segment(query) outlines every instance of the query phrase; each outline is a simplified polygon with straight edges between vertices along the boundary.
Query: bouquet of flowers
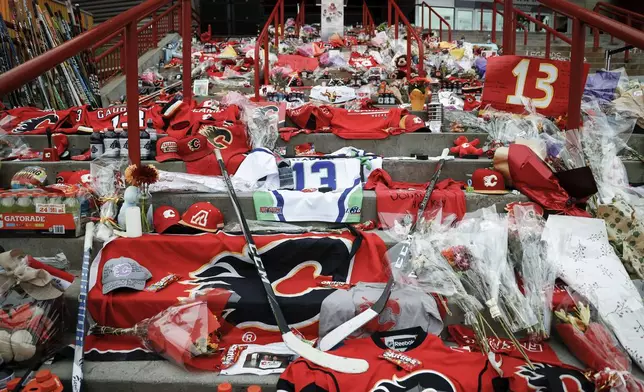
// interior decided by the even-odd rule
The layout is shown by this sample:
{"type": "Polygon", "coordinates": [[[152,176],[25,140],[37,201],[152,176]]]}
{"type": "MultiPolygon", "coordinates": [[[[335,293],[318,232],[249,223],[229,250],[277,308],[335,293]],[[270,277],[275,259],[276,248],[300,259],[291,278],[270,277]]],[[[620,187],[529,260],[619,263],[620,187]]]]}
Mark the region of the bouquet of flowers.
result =
{"type": "Polygon", "coordinates": [[[570,295],[576,300],[572,302],[567,302],[555,311],[557,322],[555,327],[563,342],[574,355],[590,369],[586,374],[588,378],[594,382],[598,391],[633,392],[639,392],[644,391],[644,384],[630,373],[631,367],[631,360],[612,333],[602,322],[596,312],[592,310],[589,302],[583,299],[578,295],[570,295]]]}
{"type": "Polygon", "coordinates": [[[219,352],[219,332],[220,324],[217,318],[208,308],[207,300],[202,297],[174,305],[152,317],[141,321],[131,328],[119,328],[95,325],[91,327],[90,333],[97,335],[125,335],[138,337],[143,343],[146,348],[187,369],[199,369],[198,362],[200,358],[214,355],[219,352]]]}
{"type": "Polygon", "coordinates": [[[126,163],[126,159],[119,160],[99,158],[90,164],[90,169],[92,185],[94,192],[98,198],[100,209],[100,220],[97,225],[96,238],[103,241],[109,240],[112,236],[114,228],[119,228],[115,219],[118,211],[118,203],[125,187],[122,175],[122,170],[126,163]]]}

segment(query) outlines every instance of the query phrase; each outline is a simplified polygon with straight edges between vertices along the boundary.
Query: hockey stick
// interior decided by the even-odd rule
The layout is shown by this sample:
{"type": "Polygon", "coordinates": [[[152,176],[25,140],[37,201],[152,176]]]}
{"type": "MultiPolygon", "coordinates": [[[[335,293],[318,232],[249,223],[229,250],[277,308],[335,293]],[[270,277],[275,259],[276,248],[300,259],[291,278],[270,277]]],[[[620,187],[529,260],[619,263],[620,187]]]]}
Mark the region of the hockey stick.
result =
{"type": "Polygon", "coordinates": [[[84,242],[84,251],[81,275],[81,283],[79,297],[79,304],[77,320],[75,347],[72,375],[72,392],[80,392],[83,379],[83,366],[84,346],[85,330],[86,308],[89,285],[89,280],[90,258],[92,249],[94,230],[94,222],[88,222],[86,228],[84,242]]]}
{"type": "MultiPolygon", "coordinates": [[[[334,347],[348,337],[357,330],[379,315],[384,309],[391,293],[394,280],[392,272],[381,295],[375,303],[368,309],[337,327],[322,338],[318,345],[321,350],[326,351],[334,347]]],[[[448,155],[450,150],[446,148],[443,151],[437,164],[435,171],[427,188],[426,188],[424,197],[419,207],[416,219],[413,223],[406,239],[395,246],[400,248],[394,266],[398,268],[408,259],[412,237],[418,223],[421,219],[425,211],[446,160],[455,158],[448,155]]]]}
{"type": "Polygon", "coordinates": [[[362,373],[368,370],[369,365],[367,361],[360,359],[349,358],[337,356],[323,352],[313,347],[296,336],[289,326],[281,310],[261,258],[259,254],[235,192],[234,188],[224,163],[222,155],[219,149],[215,148],[215,154],[221,171],[225,181],[230,199],[235,211],[241,227],[242,232],[248,245],[248,255],[255,265],[265,290],[268,300],[284,342],[289,349],[302,357],[319,366],[323,366],[338,372],[347,373],[362,373]]]}

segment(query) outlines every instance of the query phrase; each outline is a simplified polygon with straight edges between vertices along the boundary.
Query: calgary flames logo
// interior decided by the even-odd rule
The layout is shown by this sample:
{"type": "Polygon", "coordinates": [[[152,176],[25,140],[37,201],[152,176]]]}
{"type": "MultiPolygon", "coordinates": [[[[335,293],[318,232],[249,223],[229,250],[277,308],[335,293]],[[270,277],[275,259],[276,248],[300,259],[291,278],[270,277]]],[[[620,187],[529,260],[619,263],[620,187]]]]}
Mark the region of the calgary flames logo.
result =
{"type": "MultiPolygon", "coordinates": [[[[347,281],[354,264],[350,254],[351,242],[346,239],[335,237],[306,237],[275,240],[258,249],[267,273],[268,278],[275,291],[280,306],[288,322],[292,327],[301,328],[314,324],[318,319],[322,301],[335,291],[320,287],[320,281],[347,281]]],[[[231,252],[222,252],[207,264],[189,274],[189,279],[180,283],[189,286],[189,297],[193,298],[212,289],[224,289],[230,291],[231,295],[223,312],[226,321],[240,328],[259,328],[270,331],[278,330],[255,266],[244,249],[243,253],[231,252]]]]}
{"type": "Polygon", "coordinates": [[[452,382],[444,375],[438,372],[427,370],[413,372],[405,377],[399,378],[395,376],[390,380],[379,381],[369,392],[431,392],[435,391],[446,392],[456,392],[456,389],[452,382]]]}
{"type": "Polygon", "coordinates": [[[490,176],[485,176],[483,179],[485,188],[486,187],[493,187],[497,185],[498,181],[498,179],[496,175],[488,175],[490,176]]]}
{"type": "Polygon", "coordinates": [[[54,113],[52,113],[39,117],[35,117],[24,121],[18,124],[11,132],[14,133],[24,133],[33,131],[39,128],[42,128],[48,126],[54,126],[58,123],[59,119],[58,115],[54,113]]]}
{"type": "Polygon", "coordinates": [[[576,370],[553,366],[546,364],[538,363],[534,363],[534,370],[527,365],[518,367],[517,375],[525,379],[530,389],[536,392],[590,392],[595,390],[594,385],[587,380],[583,374],[576,370]]]}
{"type": "Polygon", "coordinates": [[[198,138],[194,138],[190,140],[189,140],[187,144],[189,149],[192,151],[196,151],[200,149],[201,147],[201,142],[198,138]]]}
{"type": "Polygon", "coordinates": [[[214,126],[204,126],[199,129],[200,134],[206,137],[211,144],[218,149],[226,149],[232,144],[233,140],[233,136],[230,130],[226,128],[222,127],[214,126]]]}

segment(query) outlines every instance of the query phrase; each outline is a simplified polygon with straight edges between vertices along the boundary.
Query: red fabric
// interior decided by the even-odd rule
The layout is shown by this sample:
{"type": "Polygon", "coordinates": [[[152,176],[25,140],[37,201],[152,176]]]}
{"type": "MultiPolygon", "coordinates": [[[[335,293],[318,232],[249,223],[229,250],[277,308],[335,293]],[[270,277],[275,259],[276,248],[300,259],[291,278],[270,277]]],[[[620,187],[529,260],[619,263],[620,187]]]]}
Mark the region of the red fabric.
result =
{"type": "Polygon", "coordinates": [[[351,67],[362,68],[371,68],[379,65],[378,63],[371,55],[363,56],[356,52],[352,52],[349,60],[349,64],[351,67]]]}
{"type": "Polygon", "coordinates": [[[326,106],[316,106],[312,104],[307,104],[294,109],[288,109],[286,112],[288,118],[300,128],[308,128],[314,130],[325,128],[330,126],[331,113],[326,106]]]}
{"type": "MultiPolygon", "coordinates": [[[[373,337],[349,340],[330,353],[345,357],[363,359],[369,363],[368,371],[360,374],[350,374],[335,372],[300,359],[291,364],[281,376],[277,386],[278,390],[286,392],[304,392],[308,391],[329,392],[359,391],[390,392],[417,391],[468,392],[495,392],[493,380],[499,378],[499,374],[492,367],[485,356],[462,348],[447,347],[438,336],[427,335],[421,345],[402,351],[402,355],[420,362],[414,370],[408,371],[382,358],[385,349],[375,343],[373,337]]],[[[580,371],[561,364],[558,360],[552,363],[537,363],[532,371],[523,360],[503,355],[497,355],[496,360],[500,362],[503,375],[509,382],[509,392],[526,392],[545,391],[590,392],[596,390],[580,371]]],[[[401,342],[412,339],[408,336],[418,336],[413,329],[398,331],[403,337],[401,342]]]]}
{"type": "Polygon", "coordinates": [[[588,327],[585,333],[574,328],[571,324],[559,323],[555,325],[557,332],[568,349],[582,362],[590,368],[596,371],[601,371],[607,368],[619,370],[625,370],[629,369],[629,359],[622,350],[616,347],[616,343],[611,335],[602,324],[591,322],[588,327]]]}
{"type": "MultiPolygon", "coordinates": [[[[93,319],[100,325],[119,327],[131,327],[173,305],[181,298],[194,297],[215,288],[215,295],[208,298],[209,308],[220,319],[223,344],[243,343],[242,336],[254,343],[261,344],[281,341],[281,336],[277,328],[262,285],[254,265],[248,262],[245,249],[247,245],[243,236],[221,233],[192,236],[178,235],[148,235],[135,239],[120,238],[106,244],[93,268],[92,285],[88,297],[88,309],[93,319]],[[102,295],[102,268],[108,260],[119,257],[130,257],[153,273],[148,285],[158,281],[170,273],[178,274],[182,279],[157,292],[135,291],[124,289],[102,295]]],[[[274,284],[279,304],[288,322],[310,339],[318,338],[318,318],[322,302],[333,290],[318,288],[315,275],[333,276],[333,280],[354,283],[361,281],[372,282],[386,282],[388,277],[387,264],[382,258],[386,251],[385,243],[375,234],[366,232],[353,261],[349,259],[349,249],[357,238],[347,232],[340,234],[288,234],[253,235],[270,279],[274,284]]],[[[91,335],[86,340],[86,351],[98,350],[102,352],[131,350],[141,346],[136,338],[114,336],[97,338],[91,335]]],[[[219,361],[212,357],[203,364],[203,369],[212,369],[219,361]]]]}
{"type": "MultiPolygon", "coordinates": [[[[102,130],[108,128],[127,128],[128,114],[126,105],[119,105],[88,112],[88,126],[96,130],[102,130]]],[[[138,117],[140,131],[147,127],[148,120],[152,120],[153,127],[158,130],[165,129],[165,122],[162,115],[162,107],[156,104],[148,107],[139,107],[138,117]]]]}
{"type": "Polygon", "coordinates": [[[307,71],[313,71],[318,68],[319,64],[319,60],[316,58],[307,57],[299,55],[279,55],[278,60],[275,65],[283,67],[289,66],[294,72],[307,71]]]}
{"type": "MultiPolygon", "coordinates": [[[[388,173],[382,169],[375,169],[370,175],[364,187],[365,190],[375,190],[376,194],[377,210],[380,226],[385,229],[393,226],[395,221],[410,212],[414,221],[429,182],[424,184],[393,181],[388,173]]],[[[466,184],[450,179],[446,179],[437,183],[430,199],[430,204],[426,207],[425,218],[431,217],[432,207],[442,203],[443,217],[453,213],[460,220],[466,212],[466,202],[463,190],[466,184]]]]}
{"type": "MultiPolygon", "coordinates": [[[[230,174],[234,174],[244,158],[244,154],[250,150],[248,137],[246,132],[245,125],[241,122],[230,123],[230,122],[209,121],[208,126],[212,126],[217,129],[218,135],[215,141],[222,154],[223,159],[230,174]]],[[[178,145],[178,152],[186,164],[186,172],[191,174],[210,175],[222,175],[215,157],[212,153],[213,149],[212,145],[206,139],[198,133],[198,129],[195,129],[194,134],[196,135],[179,140],[178,145]],[[198,147],[189,141],[193,139],[198,139],[198,147]]]]}
{"type": "MultiPolygon", "coordinates": [[[[528,339],[519,339],[519,342],[531,361],[548,363],[560,366],[562,365],[553,349],[545,342],[536,343],[532,342],[528,339]]],[[[477,344],[474,332],[469,326],[455,324],[448,326],[448,331],[449,337],[461,347],[469,347],[473,350],[477,351],[477,344]]],[[[510,339],[502,338],[498,339],[492,335],[488,335],[487,339],[491,350],[496,353],[503,354],[523,360],[523,356],[510,339]]]]}
{"type": "Polygon", "coordinates": [[[69,128],[72,126],[69,120],[71,109],[63,110],[44,110],[32,107],[23,107],[3,111],[3,119],[8,117],[10,119],[1,127],[7,132],[13,134],[21,134],[25,135],[40,134],[45,134],[47,129],[51,129],[54,132],[62,128],[69,128]]]}
{"type": "Polygon", "coordinates": [[[403,129],[400,125],[401,119],[407,112],[405,109],[395,108],[383,110],[376,110],[354,111],[338,108],[330,107],[328,108],[332,115],[330,125],[332,132],[338,136],[345,139],[384,139],[390,136],[413,131],[403,129]]]}
{"type": "Polygon", "coordinates": [[[588,212],[569,203],[570,197],[566,191],[560,186],[558,180],[554,174],[544,162],[527,146],[518,144],[511,144],[509,148],[508,161],[511,177],[515,188],[532,200],[540,204],[546,209],[562,213],[567,215],[587,217],[591,216],[588,212]]]}
{"type": "Polygon", "coordinates": [[[167,130],[168,135],[180,139],[188,135],[193,134],[198,131],[199,127],[205,125],[214,125],[219,122],[226,121],[237,121],[240,116],[240,110],[237,105],[233,105],[217,108],[195,107],[196,102],[192,100],[192,104],[182,103],[179,108],[177,113],[173,117],[167,130]]]}

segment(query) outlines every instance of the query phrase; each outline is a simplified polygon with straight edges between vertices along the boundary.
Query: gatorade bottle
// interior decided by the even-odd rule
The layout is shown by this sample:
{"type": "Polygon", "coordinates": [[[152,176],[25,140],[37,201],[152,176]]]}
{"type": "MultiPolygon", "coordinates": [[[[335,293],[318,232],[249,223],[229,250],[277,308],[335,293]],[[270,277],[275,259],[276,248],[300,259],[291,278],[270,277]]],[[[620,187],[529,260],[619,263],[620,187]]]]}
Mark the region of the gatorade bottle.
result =
{"type": "Polygon", "coordinates": [[[128,149],[128,134],[126,130],[123,129],[122,128],[118,134],[120,146],[120,157],[128,157],[129,154],[128,149]]]}
{"type": "Polygon", "coordinates": [[[105,150],[103,142],[101,133],[96,131],[91,134],[90,139],[90,152],[92,160],[100,158],[103,154],[105,150]]]}
{"type": "Polygon", "coordinates": [[[217,392],[232,392],[232,385],[229,383],[223,383],[225,384],[220,384],[218,387],[217,392]]]}
{"type": "Polygon", "coordinates": [[[118,135],[113,128],[108,128],[104,134],[103,139],[104,151],[103,153],[105,157],[110,158],[118,158],[120,155],[120,144],[119,140],[118,135]]]}
{"type": "Polygon", "coordinates": [[[151,151],[151,144],[150,137],[149,133],[145,130],[141,130],[140,133],[140,156],[141,160],[146,160],[150,159],[151,151]]]}
{"type": "Polygon", "coordinates": [[[156,143],[158,138],[156,129],[154,128],[153,121],[152,119],[148,119],[147,124],[147,126],[145,130],[149,135],[150,141],[150,148],[149,159],[154,159],[156,156],[156,143]]]}

